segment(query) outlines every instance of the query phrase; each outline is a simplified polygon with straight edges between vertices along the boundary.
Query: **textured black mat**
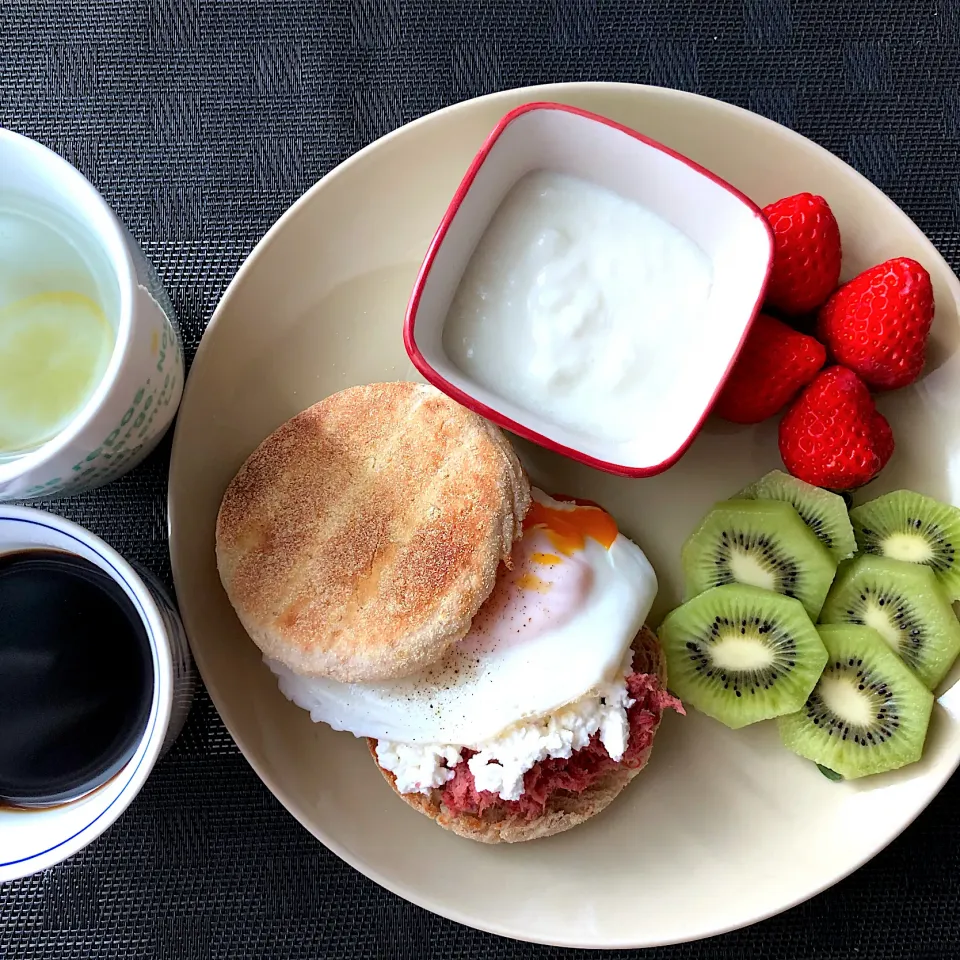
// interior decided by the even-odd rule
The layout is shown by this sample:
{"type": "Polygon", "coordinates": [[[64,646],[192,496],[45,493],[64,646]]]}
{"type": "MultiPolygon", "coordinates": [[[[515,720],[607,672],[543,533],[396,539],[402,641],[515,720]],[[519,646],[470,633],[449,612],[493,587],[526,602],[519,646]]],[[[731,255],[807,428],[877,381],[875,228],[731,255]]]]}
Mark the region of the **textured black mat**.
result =
{"type": "MultiPolygon", "coordinates": [[[[404,122],[459,99],[508,87],[550,80],[613,79],[680,87],[740,104],[787,124],[842,156],[889,193],[925,230],[956,270],[960,263],[960,0],[516,0],[512,2],[396,0],[257,2],[78,0],[0,0],[0,124],[38,139],[72,160],[101,189],[155,262],[178,310],[191,356],[219,296],[249,250],[282,211],[325,172],[366,143],[404,122]]],[[[129,811],[93,846],[47,874],[0,887],[0,958],[82,958],[547,957],[565,953],[493,938],[438,919],[379,889],[328,853],[288,816],[242,760],[206,696],[200,696],[183,735],[129,811]]],[[[648,953],[670,958],[941,958],[960,956],[960,782],[956,778],[902,838],[846,882],[790,913],[724,938],[648,953]]],[[[164,504],[167,446],[139,470],[102,491],[46,505],[90,528],[170,582],[164,504]]]]}

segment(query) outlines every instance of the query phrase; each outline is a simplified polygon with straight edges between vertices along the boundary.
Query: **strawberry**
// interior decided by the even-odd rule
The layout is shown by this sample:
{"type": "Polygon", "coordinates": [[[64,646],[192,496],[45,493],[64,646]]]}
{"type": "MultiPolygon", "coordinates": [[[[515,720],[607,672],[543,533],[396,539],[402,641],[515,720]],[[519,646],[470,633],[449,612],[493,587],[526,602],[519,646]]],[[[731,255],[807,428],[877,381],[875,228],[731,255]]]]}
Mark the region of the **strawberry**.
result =
{"type": "Polygon", "coordinates": [[[827,359],[825,348],[814,338],[798,332],[780,321],[766,314],[760,314],[756,318],[732,371],[715,405],[714,412],[723,419],[742,424],[758,423],[776,414],[807,384],[814,378],[827,359]]]}
{"type": "Polygon", "coordinates": [[[768,305],[790,316],[799,315],[814,310],[824,303],[837,286],[841,265],[841,242],[838,224],[825,199],[806,192],[777,200],[763,209],[774,235],[774,257],[766,294],[768,305]]]}
{"type": "Polygon", "coordinates": [[[863,272],[836,291],[822,308],[818,318],[818,335],[828,347],[836,360],[852,369],[870,386],[881,389],[896,389],[910,384],[918,378],[924,366],[926,347],[934,314],[933,290],[929,275],[922,265],[909,258],[897,258],[886,261],[863,272]]]}
{"type": "Polygon", "coordinates": [[[881,469],[889,460],[895,450],[895,442],[890,424],[883,415],[877,412],[874,419],[874,442],[876,452],[882,463],[881,469]]]}
{"type": "Polygon", "coordinates": [[[834,490],[847,490],[861,486],[874,478],[887,463],[894,450],[894,439],[888,422],[877,410],[867,387],[854,372],[843,366],[831,366],[821,372],[803,391],[783,416],[779,430],[780,453],[787,470],[796,477],[809,483],[834,490]]]}

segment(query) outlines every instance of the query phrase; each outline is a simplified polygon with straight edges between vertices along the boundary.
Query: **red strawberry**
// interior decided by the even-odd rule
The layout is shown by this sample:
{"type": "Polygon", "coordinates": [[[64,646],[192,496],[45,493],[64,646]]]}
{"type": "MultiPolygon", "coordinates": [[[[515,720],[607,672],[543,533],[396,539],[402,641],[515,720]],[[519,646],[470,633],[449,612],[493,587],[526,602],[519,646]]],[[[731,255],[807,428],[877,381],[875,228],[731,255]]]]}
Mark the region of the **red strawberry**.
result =
{"type": "Polygon", "coordinates": [[[889,423],[883,415],[877,412],[874,421],[874,439],[875,449],[883,465],[887,463],[894,452],[895,444],[893,433],[889,423]]]}
{"type": "Polygon", "coordinates": [[[816,340],[795,330],[769,315],[761,314],[756,318],[732,371],[714,407],[714,412],[723,419],[742,424],[758,423],[776,414],[807,384],[814,378],[826,360],[826,349],[816,340]]]}
{"type": "Polygon", "coordinates": [[[767,289],[767,304],[790,316],[802,314],[815,309],[824,303],[837,286],[841,265],[841,242],[838,224],[825,199],[806,192],[778,200],[762,209],[774,233],[774,258],[767,289]]]}
{"type": "Polygon", "coordinates": [[[914,382],[921,373],[925,360],[926,346],[934,314],[933,290],[928,272],[916,261],[906,258],[890,259],[863,272],[836,291],[822,308],[818,320],[818,334],[837,361],[853,369],[868,385],[882,389],[896,389],[914,382]]]}
{"type": "Polygon", "coordinates": [[[868,388],[853,371],[841,366],[833,366],[824,370],[804,390],[783,416],[779,430],[780,453],[787,470],[796,477],[809,483],[834,490],[846,490],[861,486],[874,478],[886,464],[894,450],[893,436],[888,422],[876,409],[868,388]]]}

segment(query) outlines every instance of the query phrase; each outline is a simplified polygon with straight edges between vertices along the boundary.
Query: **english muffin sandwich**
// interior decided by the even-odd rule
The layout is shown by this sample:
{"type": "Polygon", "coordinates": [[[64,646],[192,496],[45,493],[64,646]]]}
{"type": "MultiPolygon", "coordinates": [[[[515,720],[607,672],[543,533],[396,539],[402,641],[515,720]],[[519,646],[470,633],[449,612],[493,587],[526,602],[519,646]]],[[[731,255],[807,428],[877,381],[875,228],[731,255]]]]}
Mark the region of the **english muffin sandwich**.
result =
{"type": "Polygon", "coordinates": [[[486,842],[527,840],[563,831],[600,812],[645,765],[664,709],[683,709],[667,692],[664,662],[656,637],[643,626],[657,590],[656,576],[639,547],[619,533],[614,518],[597,506],[533,491],[508,440],[497,428],[428,385],[384,383],[347,389],[311,407],[276,429],[245,462],[223,496],[217,524],[217,562],[226,594],[286,695],[315,720],[364,738],[384,778],[407,803],[459,835],[486,842]]]}

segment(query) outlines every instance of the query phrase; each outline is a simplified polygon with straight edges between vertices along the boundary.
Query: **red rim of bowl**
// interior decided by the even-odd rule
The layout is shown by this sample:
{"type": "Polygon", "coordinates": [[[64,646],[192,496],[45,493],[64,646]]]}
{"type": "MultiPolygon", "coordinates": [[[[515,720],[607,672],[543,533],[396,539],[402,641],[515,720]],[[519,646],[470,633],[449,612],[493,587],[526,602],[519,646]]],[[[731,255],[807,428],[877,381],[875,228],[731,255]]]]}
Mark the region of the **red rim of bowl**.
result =
{"type": "Polygon", "coordinates": [[[758,205],[736,188],[696,162],[664,145],[606,117],[566,104],[543,101],[524,104],[505,114],[487,137],[459,185],[432,239],[418,273],[404,319],[403,338],[406,352],[419,373],[430,383],[461,404],[501,427],[542,447],[608,473],[634,478],[654,476],[670,468],[682,457],[700,431],[729,376],[763,303],[773,261],[774,241],[772,230],[758,205]],[[633,467],[603,460],[554,440],[492,408],[447,380],[425,359],[416,342],[415,333],[416,317],[424,287],[439,249],[459,209],[495,143],[510,124],[523,115],[537,110],[559,110],[614,128],[682,162],[737,198],[762,224],[769,239],[769,250],[765,274],[749,319],[734,353],[704,411],[689,435],[671,456],[654,466],[633,467]]]}

